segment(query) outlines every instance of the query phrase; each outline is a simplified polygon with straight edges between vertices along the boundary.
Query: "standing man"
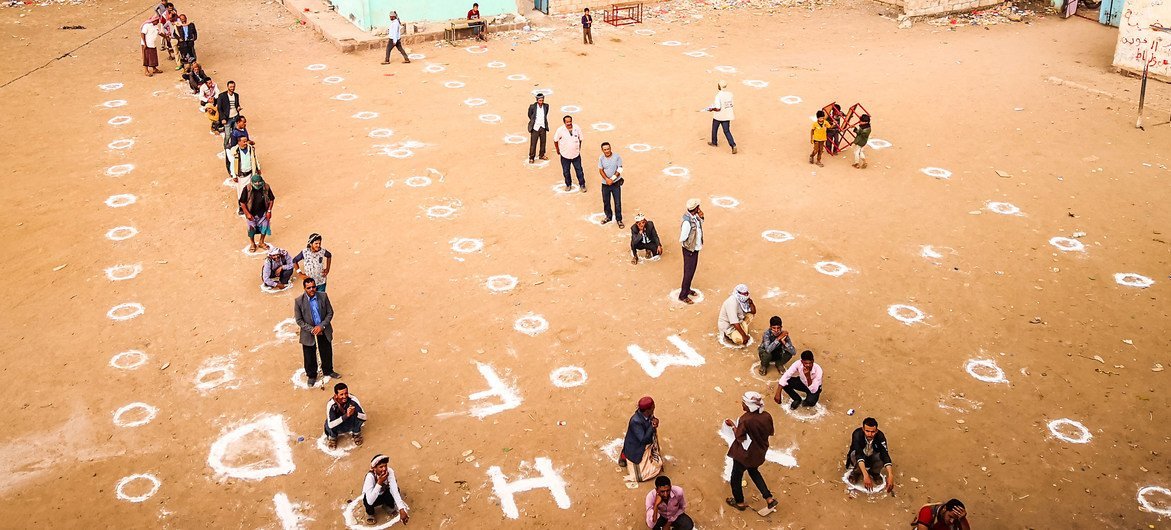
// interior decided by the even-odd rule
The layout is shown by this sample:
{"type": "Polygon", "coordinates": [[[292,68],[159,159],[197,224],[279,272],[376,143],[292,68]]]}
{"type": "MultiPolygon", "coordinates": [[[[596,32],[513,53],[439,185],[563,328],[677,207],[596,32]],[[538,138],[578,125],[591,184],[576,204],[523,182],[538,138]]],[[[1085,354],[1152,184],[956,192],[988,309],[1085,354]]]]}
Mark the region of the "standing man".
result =
{"type": "Polygon", "coordinates": [[[653,399],[649,396],[645,396],[638,401],[638,409],[630,418],[624,440],[623,449],[618,462],[618,467],[627,467],[632,478],[639,482],[647,480],[655,476],[661,471],[662,463],[657,440],[657,428],[660,420],[654,416],[655,406],[653,399]]]}
{"type": "Polygon", "coordinates": [[[467,20],[469,21],[469,25],[473,30],[476,40],[486,41],[486,24],[481,20],[478,3],[474,3],[471,10],[467,14],[467,20]]]}
{"type": "Polygon", "coordinates": [[[179,24],[174,27],[174,37],[176,40],[181,63],[186,64],[194,63],[197,59],[195,48],[195,43],[198,37],[197,29],[195,24],[188,22],[186,14],[179,14],[179,24]]]}
{"type": "Polygon", "coordinates": [[[621,156],[613,153],[610,142],[603,142],[601,146],[602,154],[599,158],[598,168],[602,181],[601,187],[605,219],[602,224],[610,222],[612,218],[616,217],[619,230],[624,228],[621,205],[621,188],[624,183],[623,174],[623,161],[621,156]],[[613,199],[614,209],[611,209],[611,198],[613,199]]]}
{"type": "Polygon", "coordinates": [[[269,185],[265,182],[260,174],[254,173],[250,180],[250,185],[245,187],[238,200],[240,209],[246,218],[248,229],[248,235],[251,245],[248,252],[254,252],[259,248],[270,248],[264,239],[271,234],[270,223],[275,197],[269,185]],[[260,236],[259,243],[255,239],[256,235],[260,236]]]}
{"type": "Polygon", "coordinates": [[[543,94],[538,93],[536,96],[536,102],[530,105],[527,112],[528,118],[528,130],[530,133],[530,145],[528,161],[531,165],[534,161],[534,157],[537,153],[537,144],[539,139],[540,145],[539,159],[544,160],[548,160],[546,156],[546,138],[549,127],[548,123],[549,107],[545,102],[543,94]]]}
{"type": "Polygon", "coordinates": [[[158,53],[157,49],[159,37],[159,29],[157,25],[161,19],[160,16],[156,15],[142,25],[140,29],[140,42],[142,50],[143,64],[145,71],[145,75],[149,77],[162,72],[158,68],[159,64],[158,53]]]}
{"type": "Polygon", "coordinates": [[[863,486],[869,491],[874,487],[873,476],[886,472],[886,492],[894,493],[893,464],[888,452],[887,440],[884,433],[878,429],[878,421],[874,418],[868,417],[863,420],[861,427],[854,430],[851,437],[851,443],[846,456],[846,467],[852,470],[848,480],[855,483],[861,477],[863,486]]]}
{"type": "Polygon", "coordinates": [[[734,439],[731,444],[727,456],[733,460],[730,482],[733,497],[726,498],[726,503],[739,511],[743,511],[748,507],[744,501],[742,481],[746,470],[767,504],[767,509],[774,510],[779,503],[774,499],[758,469],[766,461],[766,454],[769,447],[769,437],[774,434],[774,425],[770,414],[764,410],[763,396],[757,392],[749,391],[742,396],[742,408],[744,412],[737,422],[725,418],[725,425],[733,428],[734,439]],[[745,441],[750,444],[745,448],[745,441]]]}
{"type": "Polygon", "coordinates": [[[666,475],[655,478],[655,490],[649,492],[646,498],[646,510],[648,527],[652,530],[691,530],[695,527],[692,519],[685,513],[686,505],[683,489],[678,486],[672,486],[670,479],[666,475]]]}
{"type": "Polygon", "coordinates": [[[699,294],[691,288],[698,262],[698,255],[703,245],[703,225],[704,215],[700,207],[700,200],[692,197],[686,204],[687,212],[683,216],[681,226],[681,233],[679,239],[682,247],[683,263],[683,276],[678,300],[688,304],[694,303],[689,297],[699,294]]]}
{"type": "Polygon", "coordinates": [[[724,134],[727,139],[733,154],[737,153],[736,144],[730,130],[730,122],[734,119],[733,100],[733,94],[726,89],[727,85],[727,81],[721,80],[717,84],[718,90],[713,103],[707,110],[714,113],[713,116],[710,146],[718,146],[717,135],[719,127],[722,127],[724,134]]]}
{"type": "Polygon", "coordinates": [[[750,335],[749,325],[756,312],[756,308],[754,302],[749,295],[748,287],[744,284],[738,284],[722,305],[718,319],[718,330],[726,339],[739,346],[747,345],[750,335]]]}
{"type": "Polygon", "coordinates": [[[819,399],[823,386],[823,370],[814,360],[813,351],[806,350],[801,353],[801,362],[792,364],[779,379],[774,401],[780,405],[782,401],[781,394],[782,390],[793,400],[789,409],[794,410],[803,405],[809,407],[815,406],[819,399]],[[804,401],[798,392],[806,392],[804,401]]]}
{"type": "Polygon", "coordinates": [[[222,124],[230,127],[242,113],[242,108],[240,102],[240,96],[236,91],[236,85],[234,81],[228,81],[227,86],[227,91],[219,94],[216,98],[216,104],[222,124]]]}
{"type": "Polygon", "coordinates": [[[402,23],[398,18],[396,11],[391,11],[389,16],[390,22],[388,29],[388,42],[384,60],[381,65],[386,65],[390,64],[390,56],[393,49],[397,48],[402,55],[404,60],[404,64],[411,62],[401,43],[402,23]]]}
{"type": "Polygon", "coordinates": [[[662,247],[659,237],[652,221],[646,219],[642,213],[637,213],[634,219],[634,224],[631,231],[631,242],[632,264],[638,264],[637,250],[646,250],[648,259],[654,256],[658,256],[662,254],[662,247]]]}
{"type": "Polygon", "coordinates": [[[367,418],[366,414],[357,398],[349,393],[347,385],[343,383],[337,383],[334,387],[334,395],[327,403],[327,417],[324,427],[324,431],[329,449],[336,449],[338,436],[342,434],[351,434],[355,445],[359,447],[363,445],[363,438],[360,430],[367,418]]]}
{"type": "Polygon", "coordinates": [[[583,29],[583,44],[593,44],[591,29],[592,27],[592,16],[588,7],[585,7],[581,22],[583,29]]]}
{"type": "Polygon", "coordinates": [[[322,374],[339,380],[342,376],[333,370],[333,358],[332,343],[333,329],[331,323],[334,312],[327,294],[317,292],[314,280],[307,277],[303,282],[305,293],[296,299],[294,305],[295,320],[300,329],[300,342],[303,348],[304,366],[310,388],[315,384],[318,367],[317,352],[320,348],[322,374]]]}
{"type": "Polygon", "coordinates": [[[783,372],[785,365],[797,354],[790,338],[788,331],[783,329],[783,322],[781,317],[773,315],[770,319],[770,327],[763,332],[761,342],[758,346],[758,355],[760,359],[760,366],[757,372],[763,376],[767,375],[769,365],[775,364],[778,370],[783,372]]]}
{"type": "Polygon", "coordinates": [[[853,167],[860,169],[864,169],[868,166],[864,149],[867,145],[871,132],[871,117],[867,114],[860,115],[860,123],[855,127],[853,131],[855,138],[853,143],[854,147],[854,162],[853,167]]]}
{"type": "Polygon", "coordinates": [[[587,192],[581,158],[582,131],[579,126],[574,124],[572,116],[566,115],[563,119],[563,126],[559,127],[553,138],[555,149],[559,155],[563,172],[565,187],[567,191],[571,189],[570,166],[573,165],[582,194],[587,192]]]}
{"type": "MultiPolygon", "coordinates": [[[[238,136],[236,145],[229,150],[227,156],[230,177],[235,185],[235,192],[238,196],[243,193],[245,187],[250,185],[252,175],[260,173],[260,163],[254,149],[250,144],[247,136],[238,136]]],[[[243,215],[243,209],[238,209],[237,215],[243,215]]]]}

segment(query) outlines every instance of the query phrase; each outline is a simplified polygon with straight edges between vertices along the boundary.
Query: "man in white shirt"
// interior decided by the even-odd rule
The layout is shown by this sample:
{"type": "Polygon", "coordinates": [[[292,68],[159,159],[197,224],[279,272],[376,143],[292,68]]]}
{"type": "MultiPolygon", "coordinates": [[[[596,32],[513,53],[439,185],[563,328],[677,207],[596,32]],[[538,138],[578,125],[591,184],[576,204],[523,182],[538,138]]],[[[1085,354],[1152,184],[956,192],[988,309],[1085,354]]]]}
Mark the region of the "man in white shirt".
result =
{"type": "Polygon", "coordinates": [[[814,356],[812,351],[806,350],[801,353],[801,361],[790,366],[781,377],[778,382],[778,387],[775,393],[774,400],[777,404],[781,404],[782,400],[781,395],[782,390],[793,400],[789,408],[794,410],[803,405],[809,407],[815,406],[819,400],[822,389],[823,372],[821,367],[814,362],[814,356]],[[806,396],[803,401],[798,392],[805,392],[806,396]]]}
{"type": "Polygon", "coordinates": [[[707,110],[714,113],[713,116],[710,146],[718,146],[717,135],[719,127],[722,127],[724,134],[727,139],[733,154],[737,153],[736,144],[730,130],[730,122],[734,119],[733,100],[733,94],[726,89],[727,85],[727,81],[721,80],[717,84],[718,90],[713,103],[707,110]]]}
{"type": "Polygon", "coordinates": [[[362,490],[362,502],[367,515],[366,520],[366,525],[374,525],[376,521],[375,506],[384,506],[391,515],[397,514],[404,526],[409,520],[408,507],[401,497],[394,472],[388,467],[389,457],[379,453],[372,459],[370,471],[366,474],[362,490]]]}
{"type": "Polygon", "coordinates": [[[718,320],[718,330],[728,340],[736,345],[745,346],[749,339],[749,325],[756,312],[754,302],[749,295],[748,287],[744,284],[738,284],[731,295],[722,304],[718,320]]]}
{"type": "Polygon", "coordinates": [[[388,41],[384,61],[380,64],[385,65],[390,64],[390,56],[394,48],[397,48],[402,55],[405,63],[410,63],[409,57],[401,45],[401,35],[403,26],[401,20],[398,19],[396,11],[391,11],[389,16],[390,22],[388,29],[388,41]]]}
{"type": "Polygon", "coordinates": [[[680,301],[690,305],[694,303],[689,297],[699,294],[691,288],[698,262],[698,255],[703,246],[702,227],[704,215],[700,207],[700,200],[692,197],[686,204],[687,212],[683,215],[679,240],[682,247],[683,263],[683,275],[679,297],[680,301]]]}
{"type": "Polygon", "coordinates": [[[155,16],[143,24],[140,29],[140,45],[141,45],[145,75],[149,77],[162,71],[158,69],[159,61],[157,49],[159,37],[159,29],[158,25],[161,19],[159,16],[155,16]]]}
{"type": "Polygon", "coordinates": [[[538,93],[536,96],[536,102],[530,105],[527,112],[529,121],[528,126],[528,130],[530,133],[530,146],[528,158],[528,163],[532,164],[537,153],[537,145],[539,139],[540,147],[539,158],[542,160],[547,160],[546,153],[546,141],[548,126],[549,105],[545,103],[543,94],[538,93]]]}
{"type": "Polygon", "coordinates": [[[574,124],[572,116],[566,115],[563,119],[564,126],[560,126],[553,139],[555,148],[560,157],[566,191],[571,190],[570,166],[572,165],[576,173],[577,180],[583,194],[587,191],[581,157],[582,132],[580,127],[574,124]]]}

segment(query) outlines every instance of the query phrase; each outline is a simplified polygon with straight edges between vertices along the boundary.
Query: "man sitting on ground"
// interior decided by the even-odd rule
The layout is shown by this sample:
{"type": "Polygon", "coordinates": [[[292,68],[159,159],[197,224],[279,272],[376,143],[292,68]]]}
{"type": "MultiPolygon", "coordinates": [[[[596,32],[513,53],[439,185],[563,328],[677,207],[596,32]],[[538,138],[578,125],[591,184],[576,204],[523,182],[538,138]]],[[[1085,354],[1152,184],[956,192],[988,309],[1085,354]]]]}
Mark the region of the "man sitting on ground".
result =
{"type": "Polygon", "coordinates": [[[264,263],[262,269],[262,281],[264,286],[270,289],[282,290],[286,288],[292,276],[294,267],[291,256],[284,250],[272,245],[268,251],[267,258],[264,263]]]}
{"type": "Polygon", "coordinates": [[[750,297],[748,287],[744,284],[738,284],[731,295],[727,298],[721,307],[718,322],[718,332],[735,345],[743,346],[747,344],[750,339],[749,332],[749,325],[757,310],[753,301],[750,297]]]}
{"type": "Polygon", "coordinates": [[[631,229],[631,242],[632,264],[638,264],[638,256],[637,251],[645,249],[648,259],[662,254],[662,246],[659,237],[652,221],[648,220],[642,213],[637,213],[634,218],[634,223],[631,229]]]}
{"type": "Polygon", "coordinates": [[[783,372],[787,363],[797,354],[790,338],[788,331],[783,329],[783,322],[780,316],[771,316],[770,321],[770,327],[763,332],[761,342],[758,347],[758,353],[760,360],[759,375],[767,375],[769,364],[775,364],[778,370],[783,372]]]}
{"type": "Polygon", "coordinates": [[[401,496],[393,470],[388,467],[389,457],[379,453],[371,460],[371,468],[365,476],[362,499],[366,515],[366,525],[374,525],[376,521],[375,506],[384,506],[390,514],[397,514],[404,525],[408,523],[409,519],[408,508],[401,496]]]}
{"type": "Polygon", "coordinates": [[[889,494],[894,492],[893,464],[889,455],[886,437],[884,433],[878,429],[878,421],[872,417],[868,417],[863,420],[861,427],[854,430],[851,437],[851,443],[846,456],[846,467],[852,470],[848,480],[852,483],[857,483],[860,477],[867,491],[872,490],[874,485],[874,476],[882,474],[885,469],[886,481],[885,489],[889,494]]]}
{"type": "Polygon", "coordinates": [[[778,404],[782,403],[781,392],[783,391],[793,400],[789,408],[794,410],[803,405],[809,407],[815,406],[819,400],[820,395],[823,388],[822,382],[823,374],[821,367],[814,362],[814,356],[812,351],[806,350],[801,353],[801,362],[792,364],[779,379],[774,401],[778,404]],[[803,401],[798,392],[805,392],[806,396],[803,401]]]}
{"type": "Polygon", "coordinates": [[[692,519],[685,513],[686,503],[683,489],[678,486],[672,486],[670,479],[666,475],[655,478],[655,490],[648,492],[646,499],[646,511],[648,528],[655,530],[691,530],[695,527],[692,519]]]}
{"type": "Polygon", "coordinates": [[[966,510],[963,503],[957,499],[951,499],[945,503],[925,505],[921,508],[913,525],[915,530],[970,530],[970,526],[966,518],[966,510]]]}
{"type": "Polygon", "coordinates": [[[361,428],[367,417],[361,405],[355,396],[350,395],[346,383],[337,383],[334,387],[334,395],[327,404],[327,418],[324,429],[329,448],[334,450],[337,446],[337,439],[340,434],[352,434],[355,445],[360,447],[363,443],[361,428]]]}

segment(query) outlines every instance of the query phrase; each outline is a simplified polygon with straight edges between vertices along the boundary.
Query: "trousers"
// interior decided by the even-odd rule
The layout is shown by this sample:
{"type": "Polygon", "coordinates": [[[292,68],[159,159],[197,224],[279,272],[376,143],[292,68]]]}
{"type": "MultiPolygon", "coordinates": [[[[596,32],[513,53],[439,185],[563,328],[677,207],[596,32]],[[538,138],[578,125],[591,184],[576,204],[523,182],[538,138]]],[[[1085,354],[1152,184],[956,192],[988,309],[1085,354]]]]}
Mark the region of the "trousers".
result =
{"type": "Polygon", "coordinates": [[[324,434],[331,439],[335,439],[341,434],[360,434],[364,420],[357,419],[356,415],[342,421],[336,428],[330,429],[328,419],[324,425],[324,434]]]}
{"type": "Polygon", "coordinates": [[[580,155],[571,159],[563,157],[560,157],[565,186],[571,186],[570,168],[571,164],[576,174],[576,175],[579,186],[583,189],[586,187],[584,178],[584,174],[581,157],[580,155]]]}
{"type": "Polygon", "coordinates": [[[682,249],[683,261],[683,274],[679,297],[680,301],[688,298],[691,288],[693,279],[697,268],[699,251],[690,251],[685,248],[682,249]]]}
{"type": "Polygon", "coordinates": [[[773,497],[757,467],[747,468],[740,463],[734,460],[730,478],[730,483],[734,500],[738,503],[744,503],[744,499],[742,483],[743,476],[746,470],[755,486],[760,492],[763,498],[767,499],[773,497]]]}
{"type": "Polygon", "coordinates": [[[382,491],[372,504],[366,501],[365,495],[362,496],[362,501],[366,514],[370,516],[375,516],[375,506],[385,506],[390,512],[397,512],[397,507],[392,495],[387,491],[382,491]]]}
{"type": "Polygon", "coordinates": [[[799,377],[792,377],[787,381],[786,386],[782,388],[788,396],[795,401],[801,401],[802,399],[799,392],[804,392],[806,396],[803,401],[803,405],[808,406],[813,406],[817,404],[821,393],[824,389],[824,383],[817,392],[811,392],[799,377]]]}
{"type": "Polygon", "coordinates": [[[719,128],[722,127],[725,136],[730,146],[735,148],[736,144],[730,130],[730,121],[724,121],[712,119],[711,144],[718,144],[717,135],[719,128]]]}
{"type": "MultiPolygon", "coordinates": [[[[612,219],[616,218],[619,223],[623,222],[621,200],[621,185],[617,184],[608,185],[604,184],[601,187],[603,208],[606,219],[612,219]],[[613,211],[611,208],[611,198],[613,201],[613,211]]],[[[568,173],[565,178],[568,179],[568,173]]]]}
{"type": "Polygon", "coordinates": [[[401,43],[401,39],[397,40],[388,40],[387,49],[386,47],[384,62],[389,62],[392,51],[396,48],[402,55],[405,60],[409,61],[408,56],[403,47],[401,43]]]}
{"type": "Polygon", "coordinates": [[[540,147],[539,156],[543,158],[546,156],[546,149],[547,129],[543,128],[541,130],[530,132],[530,146],[528,159],[533,160],[537,152],[537,145],[539,140],[540,147]]]}
{"type": "Polygon", "coordinates": [[[322,334],[316,336],[316,345],[309,346],[302,344],[304,360],[304,369],[309,379],[315,379],[318,373],[317,353],[320,349],[321,367],[322,373],[327,375],[334,372],[333,363],[333,354],[331,341],[322,334]]]}

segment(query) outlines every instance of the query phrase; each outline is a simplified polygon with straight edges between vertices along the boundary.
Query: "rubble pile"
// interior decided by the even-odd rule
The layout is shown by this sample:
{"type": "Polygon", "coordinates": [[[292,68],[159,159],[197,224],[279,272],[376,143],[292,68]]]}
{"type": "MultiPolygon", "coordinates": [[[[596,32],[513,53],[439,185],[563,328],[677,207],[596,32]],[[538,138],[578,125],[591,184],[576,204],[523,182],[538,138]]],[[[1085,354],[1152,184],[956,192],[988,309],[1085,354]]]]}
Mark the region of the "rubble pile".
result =
{"type": "Polygon", "coordinates": [[[779,8],[803,7],[810,8],[832,5],[834,0],[673,0],[675,1],[644,5],[644,18],[657,19],[668,23],[677,22],[689,23],[703,18],[705,12],[716,10],[743,9],[773,11],[779,8]]]}
{"type": "Polygon", "coordinates": [[[975,10],[970,12],[949,15],[928,21],[928,24],[938,26],[990,26],[1000,24],[1020,22],[1027,22],[1029,18],[1038,16],[1035,12],[1029,9],[1019,8],[1009,2],[993,8],[975,10]]]}

